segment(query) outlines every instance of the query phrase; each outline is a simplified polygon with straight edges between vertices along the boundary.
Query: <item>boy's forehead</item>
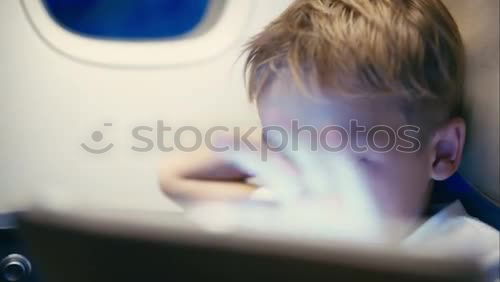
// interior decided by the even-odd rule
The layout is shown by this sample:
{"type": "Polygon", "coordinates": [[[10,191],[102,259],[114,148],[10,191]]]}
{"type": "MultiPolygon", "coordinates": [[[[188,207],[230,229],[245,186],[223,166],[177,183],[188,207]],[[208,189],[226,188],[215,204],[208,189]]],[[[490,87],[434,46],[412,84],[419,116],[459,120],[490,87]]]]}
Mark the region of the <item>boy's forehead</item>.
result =
{"type": "Polygon", "coordinates": [[[298,120],[301,124],[318,125],[348,125],[351,120],[356,120],[366,126],[371,126],[383,124],[395,127],[403,125],[405,118],[398,103],[393,98],[383,97],[376,94],[370,96],[369,93],[360,93],[364,95],[342,93],[334,89],[324,90],[319,89],[311,90],[315,93],[307,93],[299,87],[291,80],[282,78],[272,81],[265,90],[261,92],[257,99],[257,103],[260,116],[263,122],[267,125],[275,125],[287,122],[291,120],[298,120]]]}

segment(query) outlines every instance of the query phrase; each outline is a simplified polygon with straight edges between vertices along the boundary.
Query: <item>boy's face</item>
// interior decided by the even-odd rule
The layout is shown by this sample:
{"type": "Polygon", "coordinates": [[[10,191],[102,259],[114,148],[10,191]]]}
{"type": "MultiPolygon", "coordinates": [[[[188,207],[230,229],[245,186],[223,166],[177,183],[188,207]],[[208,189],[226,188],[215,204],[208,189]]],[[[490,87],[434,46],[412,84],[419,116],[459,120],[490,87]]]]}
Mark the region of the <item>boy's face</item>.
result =
{"type": "MultiPolygon", "coordinates": [[[[398,130],[403,126],[408,125],[401,111],[397,104],[385,98],[363,99],[352,99],[341,97],[340,93],[326,93],[328,101],[316,101],[302,95],[290,79],[275,79],[257,99],[259,113],[263,127],[278,126],[285,128],[290,142],[294,139],[311,146],[311,133],[307,130],[293,130],[293,121],[296,125],[294,129],[314,126],[318,133],[318,151],[299,149],[304,153],[316,156],[319,163],[326,157],[329,162],[349,160],[356,176],[362,181],[375,200],[383,215],[400,218],[414,219],[421,215],[426,205],[431,185],[432,154],[425,147],[410,153],[407,148],[417,145],[416,139],[398,138],[398,130]],[[346,129],[343,134],[340,127],[346,129]],[[394,131],[393,136],[388,130],[394,131]]],[[[343,177],[332,172],[332,189],[335,189],[336,179],[343,177]]],[[[416,137],[415,131],[405,135],[416,137]]]]}

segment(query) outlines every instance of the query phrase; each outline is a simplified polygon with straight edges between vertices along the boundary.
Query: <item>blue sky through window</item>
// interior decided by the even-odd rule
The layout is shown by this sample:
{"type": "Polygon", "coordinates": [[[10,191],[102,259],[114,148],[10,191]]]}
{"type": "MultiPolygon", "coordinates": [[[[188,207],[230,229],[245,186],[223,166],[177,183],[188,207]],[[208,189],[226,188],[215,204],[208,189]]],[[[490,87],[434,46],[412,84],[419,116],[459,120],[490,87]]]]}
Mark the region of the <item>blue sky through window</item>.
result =
{"type": "Polygon", "coordinates": [[[133,40],[149,40],[162,39],[184,35],[196,28],[203,19],[208,7],[210,0],[44,0],[45,5],[52,18],[65,28],[73,32],[86,36],[110,39],[133,40]]]}

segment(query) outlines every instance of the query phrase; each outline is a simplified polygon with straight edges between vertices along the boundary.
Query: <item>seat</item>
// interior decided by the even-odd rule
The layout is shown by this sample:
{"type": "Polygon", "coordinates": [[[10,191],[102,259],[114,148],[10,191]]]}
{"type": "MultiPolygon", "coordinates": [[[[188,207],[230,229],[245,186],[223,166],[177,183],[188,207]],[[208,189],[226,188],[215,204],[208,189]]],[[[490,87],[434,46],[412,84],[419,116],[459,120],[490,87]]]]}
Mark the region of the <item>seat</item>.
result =
{"type": "Polygon", "coordinates": [[[437,185],[433,198],[434,204],[441,204],[456,200],[460,200],[470,215],[476,217],[500,230],[500,198],[499,175],[499,39],[499,0],[479,0],[475,1],[463,0],[443,0],[458,23],[466,48],[466,71],[464,111],[467,124],[467,138],[462,165],[458,173],[446,181],[437,185]]]}

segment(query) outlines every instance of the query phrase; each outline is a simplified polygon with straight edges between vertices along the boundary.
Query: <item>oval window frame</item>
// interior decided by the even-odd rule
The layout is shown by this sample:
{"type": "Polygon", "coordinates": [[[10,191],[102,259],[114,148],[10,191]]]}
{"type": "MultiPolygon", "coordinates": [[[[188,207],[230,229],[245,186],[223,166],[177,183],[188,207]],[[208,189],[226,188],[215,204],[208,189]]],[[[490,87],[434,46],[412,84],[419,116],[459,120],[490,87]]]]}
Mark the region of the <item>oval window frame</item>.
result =
{"type": "Polygon", "coordinates": [[[215,57],[222,53],[239,39],[248,23],[254,2],[246,0],[233,0],[225,1],[221,11],[217,11],[219,17],[210,25],[210,29],[200,32],[195,31],[191,34],[177,38],[172,38],[163,40],[137,41],[109,40],[82,36],[65,29],[51,17],[42,0],[20,0],[28,19],[40,37],[55,50],[76,60],[93,64],[121,67],[152,67],[171,66],[191,64],[215,57]]]}

